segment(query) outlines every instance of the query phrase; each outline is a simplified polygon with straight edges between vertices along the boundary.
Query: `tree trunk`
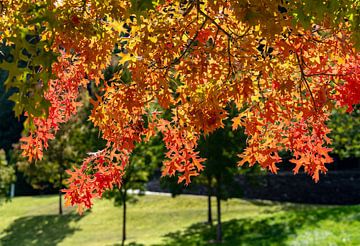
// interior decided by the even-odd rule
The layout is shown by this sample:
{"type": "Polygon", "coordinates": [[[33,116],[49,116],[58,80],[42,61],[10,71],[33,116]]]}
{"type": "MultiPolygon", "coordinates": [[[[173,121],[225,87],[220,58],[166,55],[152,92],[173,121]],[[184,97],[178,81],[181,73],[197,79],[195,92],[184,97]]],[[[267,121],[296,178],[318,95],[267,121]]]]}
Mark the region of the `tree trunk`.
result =
{"type": "Polygon", "coordinates": [[[216,197],[217,203],[217,240],[218,242],[222,242],[222,232],[221,215],[221,200],[219,196],[216,197]]]}
{"type": "Polygon", "coordinates": [[[212,194],[208,193],[208,223],[211,227],[213,224],[212,218],[212,214],[211,199],[211,195],[212,194]]]}
{"type": "Polygon", "coordinates": [[[207,196],[208,194],[208,224],[212,226],[213,225],[212,214],[211,197],[211,193],[212,189],[211,184],[211,179],[208,179],[207,196]]]}
{"type": "Polygon", "coordinates": [[[122,246],[124,246],[126,238],[126,195],[127,191],[125,189],[122,193],[123,216],[123,220],[122,237],[122,246]]]}
{"type": "Polygon", "coordinates": [[[63,214],[62,201],[62,190],[61,192],[62,186],[62,172],[60,172],[60,177],[59,184],[60,182],[59,187],[59,214],[61,215],[63,214]]]}
{"type": "Polygon", "coordinates": [[[62,215],[63,214],[62,203],[62,193],[60,188],[59,191],[59,214],[62,215]]]}
{"type": "Polygon", "coordinates": [[[221,243],[222,241],[222,231],[221,214],[221,178],[219,177],[216,178],[217,182],[216,200],[217,204],[217,242],[221,243]]]}

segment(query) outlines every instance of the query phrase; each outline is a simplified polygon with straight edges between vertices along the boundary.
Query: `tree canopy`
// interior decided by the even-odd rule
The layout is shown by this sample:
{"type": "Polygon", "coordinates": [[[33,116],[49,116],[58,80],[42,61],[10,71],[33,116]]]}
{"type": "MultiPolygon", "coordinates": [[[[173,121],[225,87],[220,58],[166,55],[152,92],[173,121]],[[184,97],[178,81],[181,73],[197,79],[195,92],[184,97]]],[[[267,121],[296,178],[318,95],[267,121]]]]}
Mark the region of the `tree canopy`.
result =
{"type": "Polygon", "coordinates": [[[26,113],[29,135],[22,139],[24,154],[30,160],[42,158],[42,153],[61,125],[77,113],[79,90],[92,80],[98,87],[90,119],[107,142],[106,148],[90,155],[80,168],[71,172],[70,185],[66,195],[69,203],[90,207],[92,198],[101,196],[105,190],[121,183],[125,168],[136,143],[148,140],[158,132],[162,134],[166,148],[163,175],[179,174],[179,182],[189,183],[204,167],[196,149],[199,138],[223,127],[223,121],[229,117],[225,107],[235,107],[240,113],[232,118],[233,130],[243,126],[248,137],[247,147],[240,157],[238,165],[259,163],[262,167],[276,173],[281,159],[278,153],[284,150],[293,153],[294,174],[302,168],[318,182],[319,174],[327,171],[325,164],[332,162],[328,145],[331,141],[327,135],[331,131],[325,123],[334,107],[345,107],[349,112],[360,100],[360,55],[358,50],[360,37],[359,0],[294,1],[272,0],[168,0],[138,5],[139,1],[91,0],[2,0],[1,5],[0,36],[4,44],[11,47],[11,56],[5,59],[0,65],[8,74],[5,84],[7,88],[15,87],[19,91],[11,96],[16,114],[26,113]],[[111,79],[105,81],[103,71],[110,63],[117,68],[111,79]],[[163,117],[166,110],[171,117],[163,117]]]}

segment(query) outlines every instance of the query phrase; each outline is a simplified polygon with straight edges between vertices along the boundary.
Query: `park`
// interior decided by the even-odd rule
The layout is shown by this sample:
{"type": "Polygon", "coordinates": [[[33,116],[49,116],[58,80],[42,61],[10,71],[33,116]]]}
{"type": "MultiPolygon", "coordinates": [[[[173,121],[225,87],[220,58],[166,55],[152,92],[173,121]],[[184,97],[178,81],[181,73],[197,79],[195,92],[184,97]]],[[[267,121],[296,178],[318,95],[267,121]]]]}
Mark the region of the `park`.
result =
{"type": "Polygon", "coordinates": [[[247,245],[360,245],[360,1],[356,0],[294,0],[122,0],[0,0],[0,245],[247,245]]]}

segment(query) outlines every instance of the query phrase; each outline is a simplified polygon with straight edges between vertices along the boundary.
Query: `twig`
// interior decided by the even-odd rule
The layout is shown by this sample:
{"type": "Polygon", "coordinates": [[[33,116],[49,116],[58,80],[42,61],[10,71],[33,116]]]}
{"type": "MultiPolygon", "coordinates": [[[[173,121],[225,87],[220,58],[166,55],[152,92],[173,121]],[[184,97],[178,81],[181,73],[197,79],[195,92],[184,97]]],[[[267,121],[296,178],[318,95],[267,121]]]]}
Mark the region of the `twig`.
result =
{"type": "Polygon", "coordinates": [[[183,58],[195,41],[199,34],[200,30],[202,30],[205,25],[207,21],[207,19],[205,19],[201,26],[197,31],[193,37],[187,45],[184,50],[180,56],[174,59],[169,65],[161,67],[156,67],[159,69],[167,69],[167,70],[173,65],[177,64],[183,58]]]}
{"type": "Polygon", "coordinates": [[[199,8],[198,7],[198,12],[203,16],[211,21],[211,23],[212,23],[222,32],[227,36],[231,38],[233,36],[230,33],[225,30],[212,18],[204,12],[199,8]]]}
{"type": "Polygon", "coordinates": [[[315,101],[315,99],[313,95],[310,87],[308,83],[306,78],[306,74],[304,72],[302,64],[302,60],[297,53],[296,54],[295,52],[298,63],[300,69],[301,77],[300,81],[305,84],[305,85],[309,92],[312,99],[315,111],[318,111],[317,108],[315,101]]]}
{"type": "Polygon", "coordinates": [[[228,37],[228,48],[227,46],[228,54],[228,60],[229,68],[229,72],[227,77],[229,78],[230,76],[230,74],[234,74],[231,60],[231,37],[228,37]]]}

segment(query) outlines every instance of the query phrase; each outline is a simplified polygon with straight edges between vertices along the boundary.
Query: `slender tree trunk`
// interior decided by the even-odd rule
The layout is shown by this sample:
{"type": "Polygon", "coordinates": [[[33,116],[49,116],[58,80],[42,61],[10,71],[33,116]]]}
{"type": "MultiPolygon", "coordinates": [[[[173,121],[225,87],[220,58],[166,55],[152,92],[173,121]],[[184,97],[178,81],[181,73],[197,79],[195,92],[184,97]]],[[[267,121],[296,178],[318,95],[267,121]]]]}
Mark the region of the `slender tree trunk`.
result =
{"type": "Polygon", "coordinates": [[[212,214],[211,199],[211,195],[212,194],[208,193],[208,223],[211,227],[213,224],[212,218],[212,214]]]}
{"type": "Polygon", "coordinates": [[[207,194],[208,196],[208,224],[212,226],[213,225],[212,214],[211,197],[212,188],[211,185],[211,178],[208,178],[207,194]]]}
{"type": "Polygon", "coordinates": [[[62,201],[62,190],[61,192],[62,186],[62,172],[60,172],[60,177],[59,184],[60,182],[59,187],[59,214],[61,215],[63,214],[62,201]]]}
{"type": "Polygon", "coordinates": [[[126,245],[125,244],[126,236],[126,196],[127,192],[125,189],[122,193],[123,216],[123,220],[122,237],[122,246],[126,245]]]}
{"type": "Polygon", "coordinates": [[[217,212],[217,242],[222,242],[222,231],[221,214],[221,178],[219,177],[217,177],[217,190],[216,194],[217,212]]]}
{"type": "Polygon", "coordinates": [[[62,215],[63,214],[62,203],[62,193],[60,188],[59,191],[59,214],[62,215]]]}
{"type": "Polygon", "coordinates": [[[218,242],[222,242],[222,231],[221,214],[221,200],[219,196],[216,197],[217,203],[217,240],[218,242]]]}

